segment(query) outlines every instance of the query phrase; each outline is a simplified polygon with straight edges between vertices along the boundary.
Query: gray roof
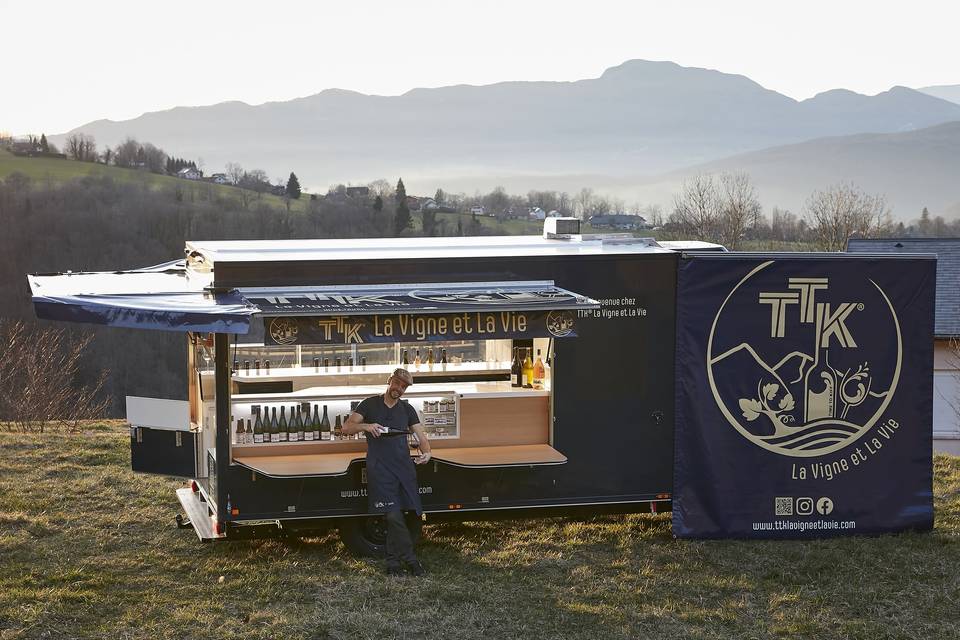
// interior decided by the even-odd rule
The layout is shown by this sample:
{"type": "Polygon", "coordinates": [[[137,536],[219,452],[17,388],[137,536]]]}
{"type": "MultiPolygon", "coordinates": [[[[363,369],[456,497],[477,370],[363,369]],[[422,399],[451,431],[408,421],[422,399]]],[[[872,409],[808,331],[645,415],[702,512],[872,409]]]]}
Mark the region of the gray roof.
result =
{"type": "Polygon", "coordinates": [[[847,252],[855,253],[902,254],[932,253],[937,255],[937,273],[935,323],[934,335],[938,338],[960,337],[960,238],[898,238],[872,239],[850,238],[847,245],[847,252]]]}

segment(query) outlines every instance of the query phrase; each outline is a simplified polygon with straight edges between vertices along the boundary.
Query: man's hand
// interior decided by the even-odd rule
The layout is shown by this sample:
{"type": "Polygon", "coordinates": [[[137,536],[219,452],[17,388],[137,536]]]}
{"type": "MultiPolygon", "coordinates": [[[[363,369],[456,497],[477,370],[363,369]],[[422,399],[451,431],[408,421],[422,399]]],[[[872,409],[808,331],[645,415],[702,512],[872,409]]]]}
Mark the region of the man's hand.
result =
{"type": "Polygon", "coordinates": [[[370,434],[376,438],[380,436],[382,428],[380,424],[376,423],[370,424],[363,424],[364,431],[370,434]]]}
{"type": "Polygon", "coordinates": [[[418,465],[427,463],[432,457],[431,452],[425,452],[415,458],[415,464],[419,464],[418,465]]]}

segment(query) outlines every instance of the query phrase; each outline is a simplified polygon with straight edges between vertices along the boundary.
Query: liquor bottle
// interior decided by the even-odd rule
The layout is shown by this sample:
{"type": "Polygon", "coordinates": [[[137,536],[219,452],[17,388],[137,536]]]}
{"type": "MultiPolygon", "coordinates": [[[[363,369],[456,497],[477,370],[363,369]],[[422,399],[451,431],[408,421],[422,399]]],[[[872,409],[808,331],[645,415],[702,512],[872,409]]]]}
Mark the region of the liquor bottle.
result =
{"type": "Polygon", "coordinates": [[[341,416],[338,414],[336,417],[333,433],[334,433],[334,439],[339,440],[344,439],[344,435],[342,431],[342,427],[341,416]]]}
{"type": "Polygon", "coordinates": [[[276,407],[272,407],[272,418],[270,424],[270,443],[276,443],[280,442],[279,431],[279,423],[277,418],[276,407]]]}
{"type": "Polygon", "coordinates": [[[234,444],[241,445],[246,443],[246,434],[243,420],[241,417],[237,422],[234,444]]]}
{"type": "Polygon", "coordinates": [[[513,361],[511,367],[511,387],[522,387],[522,365],[519,358],[519,348],[514,346],[513,361]]]}
{"type": "Polygon", "coordinates": [[[401,363],[404,365],[408,365],[410,364],[408,354],[408,350],[404,349],[403,351],[401,363]]]}
{"type": "Polygon", "coordinates": [[[264,427],[261,415],[261,410],[256,411],[256,419],[254,425],[253,440],[254,444],[262,444],[264,441],[264,427]]]}
{"type": "Polygon", "coordinates": [[[302,417],[301,406],[297,404],[296,409],[296,441],[305,441],[305,435],[304,422],[302,417]]]}
{"type": "Polygon", "coordinates": [[[313,405],[313,416],[311,420],[311,426],[313,434],[313,439],[318,442],[321,438],[320,428],[321,422],[318,413],[318,405],[313,405]]]}
{"type": "Polygon", "coordinates": [[[329,421],[327,405],[324,405],[322,418],[320,422],[321,438],[323,440],[332,440],[331,426],[329,421]]]}
{"type": "Polygon", "coordinates": [[[804,386],[805,390],[804,423],[809,423],[816,420],[835,417],[836,387],[836,372],[828,363],[829,342],[823,343],[824,306],[818,304],[816,311],[816,342],[815,361],[805,374],[804,386]]]}
{"type": "Polygon", "coordinates": [[[538,348],[536,362],[534,363],[533,376],[533,388],[540,390],[544,389],[545,377],[545,368],[541,356],[541,350],[538,348]]]}
{"type": "Polygon", "coordinates": [[[527,348],[522,367],[523,388],[533,388],[533,364],[530,353],[533,349],[527,348]]]}
{"type": "Polygon", "coordinates": [[[285,411],[285,406],[281,404],[281,414],[278,426],[279,426],[279,434],[278,432],[280,442],[288,442],[289,431],[289,427],[288,422],[286,418],[285,411]]]}
{"type": "Polygon", "coordinates": [[[419,368],[419,367],[422,363],[422,361],[419,348],[416,350],[416,354],[415,358],[414,363],[415,368],[419,368]]]}
{"type": "Polygon", "coordinates": [[[428,366],[432,367],[435,361],[434,356],[433,348],[431,346],[428,350],[427,358],[426,363],[427,361],[428,366]]]}

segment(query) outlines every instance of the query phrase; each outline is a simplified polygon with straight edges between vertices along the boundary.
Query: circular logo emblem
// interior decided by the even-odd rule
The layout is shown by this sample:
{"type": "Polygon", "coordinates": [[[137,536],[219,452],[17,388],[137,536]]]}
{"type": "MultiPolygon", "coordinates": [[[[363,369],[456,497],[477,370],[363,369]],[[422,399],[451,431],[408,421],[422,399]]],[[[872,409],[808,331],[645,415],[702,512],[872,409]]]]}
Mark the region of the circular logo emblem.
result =
{"type": "Polygon", "coordinates": [[[573,330],[575,321],[574,316],[570,311],[560,310],[555,310],[548,313],[546,320],[547,329],[554,337],[564,337],[570,334],[573,330]]]}
{"type": "Polygon", "coordinates": [[[279,317],[272,320],[270,324],[269,331],[271,339],[277,344],[286,345],[295,343],[297,339],[298,329],[297,325],[292,319],[279,317]]]}
{"type": "Polygon", "coordinates": [[[898,385],[902,361],[902,339],[897,315],[886,293],[872,279],[857,280],[856,274],[842,267],[827,267],[831,273],[794,275],[783,271],[769,261],[757,266],[733,287],[714,318],[707,343],[707,373],[713,399],[730,425],[753,444],[783,456],[810,457],[832,453],[854,442],[873,427],[888,406],[898,385]]]}

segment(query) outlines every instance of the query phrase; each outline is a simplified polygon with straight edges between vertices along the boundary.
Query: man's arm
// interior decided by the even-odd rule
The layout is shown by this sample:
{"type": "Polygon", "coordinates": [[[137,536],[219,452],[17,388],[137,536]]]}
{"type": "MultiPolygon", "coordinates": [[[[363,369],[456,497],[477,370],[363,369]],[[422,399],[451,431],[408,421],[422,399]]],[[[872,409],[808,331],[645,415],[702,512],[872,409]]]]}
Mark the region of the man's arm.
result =
{"type": "Polygon", "coordinates": [[[421,453],[422,454],[415,459],[415,464],[424,464],[430,460],[432,456],[431,450],[431,446],[421,423],[417,422],[409,427],[417,436],[421,453]]]}
{"type": "Polygon", "coordinates": [[[377,423],[364,423],[364,417],[359,413],[353,412],[342,426],[342,432],[347,435],[352,435],[360,433],[369,433],[374,437],[380,437],[380,425],[377,423]]]}

